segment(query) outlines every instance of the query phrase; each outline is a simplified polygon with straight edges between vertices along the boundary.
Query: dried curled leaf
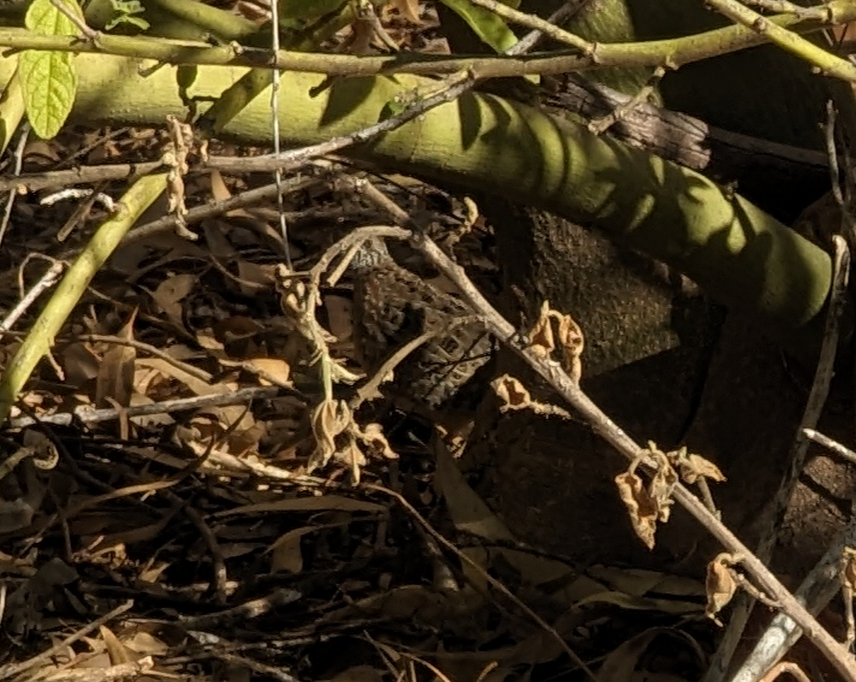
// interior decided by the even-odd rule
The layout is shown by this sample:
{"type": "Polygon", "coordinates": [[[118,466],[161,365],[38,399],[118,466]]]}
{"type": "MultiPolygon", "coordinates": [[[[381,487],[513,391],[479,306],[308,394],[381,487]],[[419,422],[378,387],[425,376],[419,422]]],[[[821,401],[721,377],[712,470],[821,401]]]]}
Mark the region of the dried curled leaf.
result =
{"type": "Polygon", "coordinates": [[[582,362],[581,358],[585,345],[584,336],[581,328],[571,316],[551,309],[548,301],[544,301],[537,320],[531,329],[529,335],[530,344],[528,348],[540,358],[549,358],[556,349],[558,336],[558,345],[562,351],[562,365],[574,381],[578,383],[582,376],[582,362]],[[556,321],[556,333],[553,329],[553,321],[556,321]]]}
{"type": "Polygon", "coordinates": [[[632,526],[637,535],[650,550],[654,548],[657,522],[667,522],[674,502],[672,495],[678,480],[677,475],[664,453],[657,449],[653,443],[649,443],[649,449],[641,452],[639,457],[625,471],[614,478],[618,489],[620,498],[627,508],[632,526]],[[635,473],[638,465],[648,457],[654,459],[658,467],[647,488],[642,478],[635,473]]]}
{"type": "Polygon", "coordinates": [[[673,495],[674,489],[678,482],[678,476],[666,457],[653,443],[649,443],[649,449],[647,453],[657,461],[658,468],[651,481],[649,488],[649,493],[657,505],[659,521],[667,522],[670,516],[671,509],[674,503],[673,495]]]}
{"type": "Polygon", "coordinates": [[[705,614],[720,626],[723,624],[718,620],[717,615],[732,599],[739,584],[735,576],[733,566],[736,561],[730,553],[720,553],[708,565],[705,583],[707,598],[705,614]]]}
{"type": "Polygon", "coordinates": [[[316,407],[311,418],[312,428],[316,443],[315,448],[309,458],[306,470],[311,471],[325,467],[333,458],[350,469],[353,483],[358,484],[361,477],[361,469],[367,464],[367,455],[378,455],[390,459],[398,459],[398,455],[392,449],[383,432],[380,424],[370,423],[361,429],[354,420],[352,411],[344,401],[325,400],[316,407]]]}
{"type": "Polygon", "coordinates": [[[681,479],[686,483],[692,485],[703,479],[719,482],[726,482],[726,477],[716,465],[700,455],[688,452],[686,447],[681,447],[680,449],[667,453],[669,459],[679,472],[681,479]]]}
{"type": "Polygon", "coordinates": [[[500,407],[500,412],[504,413],[510,411],[528,409],[537,414],[559,416],[566,419],[570,419],[570,414],[561,407],[533,400],[529,392],[517,378],[504,374],[490,383],[498,397],[503,403],[500,407]]]}
{"type": "Polygon", "coordinates": [[[842,553],[840,576],[842,594],[844,601],[845,620],[847,627],[844,643],[847,649],[851,651],[854,640],[856,640],[856,618],[854,618],[853,600],[854,592],[856,592],[856,550],[850,547],[845,547],[842,553]]]}
{"type": "Polygon", "coordinates": [[[531,405],[531,397],[528,391],[518,379],[508,374],[505,374],[493,380],[491,385],[497,396],[503,403],[500,408],[500,412],[524,409],[531,405]]]}
{"type": "Polygon", "coordinates": [[[578,384],[582,377],[582,362],[581,358],[585,345],[584,336],[582,330],[575,320],[569,315],[557,316],[559,342],[562,348],[565,367],[573,380],[578,384]]]}
{"type": "Polygon", "coordinates": [[[350,470],[353,484],[359,485],[361,478],[361,470],[367,464],[367,459],[354,438],[349,438],[348,442],[341,452],[341,457],[350,470]]]}
{"type": "Polygon", "coordinates": [[[314,449],[309,458],[307,468],[309,472],[325,466],[337,451],[335,438],[351,426],[353,419],[352,413],[344,401],[324,400],[315,408],[311,417],[312,429],[316,444],[314,449]]]}
{"type": "Polygon", "coordinates": [[[379,423],[369,423],[359,430],[357,434],[362,443],[366,446],[370,455],[379,455],[389,459],[399,459],[399,455],[393,451],[379,423]]]}
{"type": "Polygon", "coordinates": [[[529,349],[539,357],[548,358],[556,348],[554,335],[550,321],[550,309],[548,301],[544,301],[541,308],[538,319],[535,322],[529,332],[529,349]]]}
{"type": "Polygon", "coordinates": [[[856,593],[856,549],[845,547],[842,556],[842,572],[841,570],[842,581],[848,586],[850,590],[856,593]]]}
{"type": "Polygon", "coordinates": [[[627,471],[616,476],[615,481],[618,488],[620,498],[627,508],[632,526],[636,534],[649,549],[653,549],[655,545],[655,538],[657,518],[658,513],[655,501],[651,497],[645,487],[642,479],[632,471],[627,471]]]}
{"type": "Polygon", "coordinates": [[[282,310],[294,323],[298,331],[308,343],[311,350],[313,363],[326,360],[332,382],[352,384],[363,377],[350,371],[344,365],[344,360],[330,356],[329,345],[337,339],[316,320],[315,311],[320,303],[318,289],[314,286],[309,286],[295,277],[284,264],[279,264],[275,272],[275,278],[282,310]]]}

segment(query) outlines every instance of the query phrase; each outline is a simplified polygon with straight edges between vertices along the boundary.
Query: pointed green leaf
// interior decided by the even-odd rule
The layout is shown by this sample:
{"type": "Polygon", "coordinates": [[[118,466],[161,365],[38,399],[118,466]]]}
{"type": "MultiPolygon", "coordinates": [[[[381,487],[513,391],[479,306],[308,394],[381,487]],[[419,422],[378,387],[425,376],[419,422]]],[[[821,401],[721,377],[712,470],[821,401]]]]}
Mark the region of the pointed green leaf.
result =
{"type": "MultiPolygon", "coordinates": [[[[21,53],[19,60],[19,70],[27,115],[35,132],[44,139],[50,139],[58,133],[72,108],[77,88],[77,76],[72,64],[73,56],[68,53],[28,50],[21,53]]],[[[78,35],[79,31],[71,20],[53,6],[49,0],[34,0],[28,10],[25,21],[27,28],[38,33],[50,35],[78,35]]],[[[66,6],[82,17],[78,4],[69,0],[63,0],[66,6]]]]}
{"type": "MultiPolygon", "coordinates": [[[[32,31],[47,35],[67,35],[75,36],[79,35],[79,31],[72,21],[55,7],[49,0],[34,0],[29,6],[25,20],[26,27],[32,31]]],[[[78,4],[73,0],[62,0],[64,6],[83,20],[82,13],[78,4]]]]}
{"type": "MultiPolygon", "coordinates": [[[[447,6],[459,15],[468,24],[481,40],[491,47],[498,53],[503,53],[517,42],[517,38],[502,18],[487,9],[474,5],[468,0],[440,0],[447,6]]],[[[503,3],[514,7],[517,3],[507,2],[503,3]]]]}

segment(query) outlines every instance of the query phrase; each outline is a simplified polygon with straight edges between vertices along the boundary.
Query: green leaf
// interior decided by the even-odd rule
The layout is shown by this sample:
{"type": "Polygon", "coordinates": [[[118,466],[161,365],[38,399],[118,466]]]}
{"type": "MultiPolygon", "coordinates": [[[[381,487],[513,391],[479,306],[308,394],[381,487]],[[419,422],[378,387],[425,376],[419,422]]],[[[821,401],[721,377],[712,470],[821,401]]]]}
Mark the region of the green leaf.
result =
{"type": "MultiPolygon", "coordinates": [[[[77,76],[72,64],[73,55],[69,53],[27,50],[21,53],[18,67],[28,119],[37,135],[44,139],[50,139],[58,133],[71,111],[77,90],[77,76]]],[[[71,20],[53,6],[49,0],[34,0],[28,10],[24,24],[33,32],[50,35],[78,35],[79,31],[71,20]]],[[[68,0],[63,0],[66,6],[82,18],[79,6],[68,0]]]]}
{"type": "MultiPolygon", "coordinates": [[[[55,7],[49,0],[34,0],[29,7],[25,19],[25,24],[27,28],[34,32],[46,35],[70,35],[75,36],[79,35],[79,31],[72,21],[55,7]]],[[[72,0],[62,0],[63,4],[71,12],[75,14],[83,21],[83,16],[78,4],[72,0]]]]}
{"type": "MultiPolygon", "coordinates": [[[[502,18],[486,9],[472,4],[467,0],[441,0],[444,4],[459,15],[467,23],[483,42],[490,46],[498,53],[503,53],[517,43],[517,38],[502,18]]],[[[505,2],[504,4],[514,7],[518,2],[505,2]]]]}
{"type": "Polygon", "coordinates": [[[194,65],[180,65],[177,67],[176,78],[177,84],[181,90],[186,92],[195,82],[198,74],[198,66],[194,65]]]}

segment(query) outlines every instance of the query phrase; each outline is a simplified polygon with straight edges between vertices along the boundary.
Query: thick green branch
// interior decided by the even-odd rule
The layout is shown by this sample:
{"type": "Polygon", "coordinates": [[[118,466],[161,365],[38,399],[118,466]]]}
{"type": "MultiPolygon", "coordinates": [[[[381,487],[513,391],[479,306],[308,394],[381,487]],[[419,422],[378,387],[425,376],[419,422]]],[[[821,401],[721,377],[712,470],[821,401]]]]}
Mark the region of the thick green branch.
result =
{"type": "MultiPolygon", "coordinates": [[[[536,74],[559,74],[610,67],[655,67],[666,65],[674,67],[764,44],[769,38],[745,26],[729,26],[698,34],[673,39],[620,43],[588,43],[588,49],[582,55],[575,51],[511,57],[507,56],[485,57],[478,56],[454,57],[403,53],[390,56],[359,56],[280,51],[275,59],[270,59],[270,50],[254,48],[237,48],[231,45],[215,47],[195,42],[169,41],[162,38],[135,37],[103,34],[94,45],[73,37],[40,35],[18,28],[0,28],[0,46],[17,50],[26,49],[52,50],[82,53],[104,53],[171,63],[279,68],[286,71],[323,73],[333,76],[363,76],[381,74],[447,75],[470,69],[481,78],[509,77],[536,74]]],[[[765,19],[771,25],[799,33],[815,31],[831,25],[786,14],[765,19]]],[[[856,0],[834,0],[829,5],[830,16],[837,22],[856,21],[856,0]]],[[[835,74],[847,78],[848,74],[835,74]]]]}
{"type": "Polygon", "coordinates": [[[837,57],[763,16],[735,0],[707,0],[710,6],[739,24],[768,37],[773,43],[821,69],[824,74],[851,81],[856,81],[856,67],[849,60],[837,57]]]}
{"type": "MultiPolygon", "coordinates": [[[[781,328],[792,330],[804,327],[818,316],[826,299],[832,272],[828,255],[739,196],[732,195],[699,174],[608,139],[595,137],[586,128],[552,117],[539,110],[492,96],[472,93],[427,113],[415,122],[351,153],[355,156],[449,185],[491,192],[552,211],[575,222],[597,229],[681,270],[723,303],[761,314],[781,328]]],[[[308,74],[288,73],[282,77],[280,106],[283,141],[286,145],[310,144],[348,133],[378,120],[390,100],[426,83],[421,79],[406,76],[332,80],[308,74]]],[[[82,55],[77,60],[81,76],[74,118],[87,124],[99,119],[117,124],[159,124],[167,114],[185,116],[173,68],[161,68],[145,79],[138,74],[138,62],[119,58],[82,55]]],[[[270,144],[269,97],[265,91],[224,128],[227,135],[252,144],[270,144]]],[[[244,73],[242,69],[201,67],[191,95],[215,98],[244,73]]],[[[0,84],[8,82],[12,60],[0,61],[0,84]]]]}

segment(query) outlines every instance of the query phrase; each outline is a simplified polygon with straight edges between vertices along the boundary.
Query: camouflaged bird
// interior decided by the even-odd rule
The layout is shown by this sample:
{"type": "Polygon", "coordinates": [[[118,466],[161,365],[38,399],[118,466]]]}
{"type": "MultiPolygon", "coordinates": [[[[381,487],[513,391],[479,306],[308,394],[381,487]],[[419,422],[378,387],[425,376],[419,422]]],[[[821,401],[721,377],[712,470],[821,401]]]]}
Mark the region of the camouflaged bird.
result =
{"type": "Polygon", "coordinates": [[[462,301],[437,289],[412,272],[398,265],[390,255],[384,241],[370,237],[357,251],[350,265],[354,280],[354,337],[357,356],[367,373],[372,374],[394,353],[407,343],[426,332],[437,332],[434,336],[418,347],[394,368],[394,386],[396,391],[427,407],[434,409],[451,403],[458,392],[488,361],[491,347],[489,338],[479,325],[464,319],[473,313],[462,301]]]}

